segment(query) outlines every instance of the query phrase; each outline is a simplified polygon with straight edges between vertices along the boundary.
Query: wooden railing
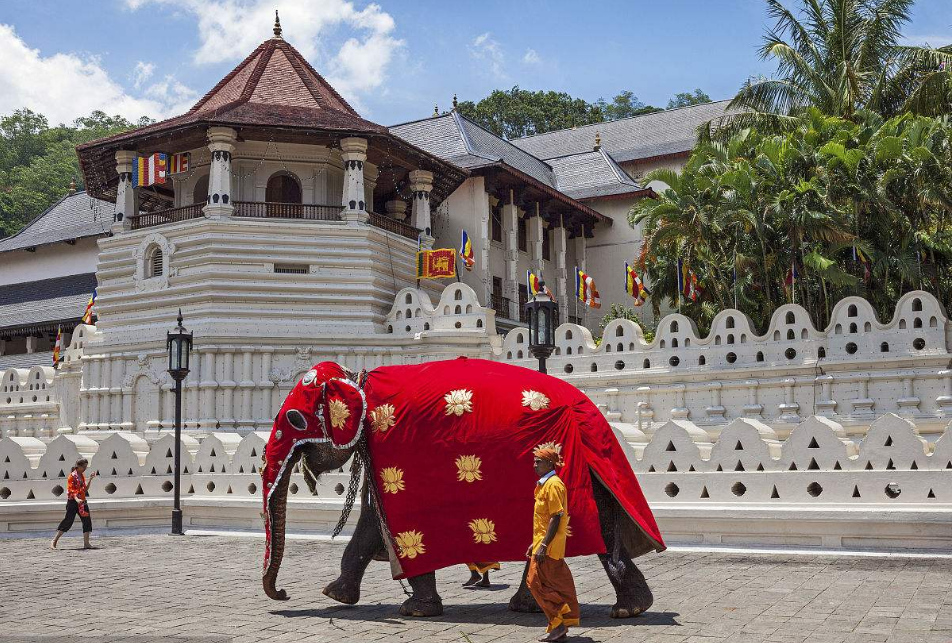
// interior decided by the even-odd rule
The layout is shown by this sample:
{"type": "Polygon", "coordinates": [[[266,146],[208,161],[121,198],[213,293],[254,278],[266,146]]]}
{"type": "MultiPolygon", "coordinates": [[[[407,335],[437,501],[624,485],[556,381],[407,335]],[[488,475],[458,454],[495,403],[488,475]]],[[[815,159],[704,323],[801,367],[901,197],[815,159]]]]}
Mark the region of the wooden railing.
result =
{"type": "Polygon", "coordinates": [[[393,219],[381,214],[372,212],[370,215],[370,223],[374,226],[412,240],[417,240],[421,231],[418,229],[406,223],[393,219]]]}
{"type": "Polygon", "coordinates": [[[495,310],[497,318],[507,319],[511,319],[510,304],[511,299],[495,294],[491,294],[491,307],[495,310]]]}
{"type": "Polygon", "coordinates": [[[200,203],[187,206],[154,212],[149,212],[131,216],[129,218],[131,222],[131,229],[134,230],[172,223],[202,217],[203,213],[202,209],[204,205],[200,203]]]}
{"type": "Polygon", "coordinates": [[[260,202],[234,201],[235,216],[258,218],[270,218],[293,219],[324,221],[339,221],[342,206],[272,202],[260,202]]]}

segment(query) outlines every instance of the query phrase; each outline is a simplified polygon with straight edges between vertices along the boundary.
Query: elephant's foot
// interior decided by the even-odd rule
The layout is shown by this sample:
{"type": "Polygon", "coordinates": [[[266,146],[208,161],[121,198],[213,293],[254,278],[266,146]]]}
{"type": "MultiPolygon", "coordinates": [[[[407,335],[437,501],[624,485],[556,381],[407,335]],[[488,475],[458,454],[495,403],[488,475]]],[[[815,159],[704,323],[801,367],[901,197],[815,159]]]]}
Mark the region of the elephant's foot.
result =
{"type": "Polygon", "coordinates": [[[403,604],[400,609],[400,614],[404,616],[417,617],[429,617],[443,615],[442,601],[436,589],[436,582],[435,573],[432,572],[418,576],[406,579],[414,592],[403,604]]]}
{"type": "Polygon", "coordinates": [[[323,590],[323,594],[341,603],[352,605],[358,603],[360,596],[360,590],[359,585],[347,582],[341,577],[327,585],[323,590]]]}
{"type": "Polygon", "coordinates": [[[509,611],[528,613],[538,613],[542,612],[528,588],[525,584],[522,584],[514,596],[510,599],[508,607],[509,611]]]}
{"type": "Polygon", "coordinates": [[[626,587],[626,591],[617,594],[617,601],[611,610],[610,614],[611,618],[630,618],[635,617],[648,610],[653,605],[653,595],[642,575],[641,579],[635,579],[626,587]]]}
{"type": "Polygon", "coordinates": [[[610,613],[610,617],[619,619],[636,617],[648,609],[643,607],[633,600],[627,599],[619,599],[612,608],[610,613]]]}
{"type": "Polygon", "coordinates": [[[429,597],[424,600],[411,595],[401,606],[399,615],[411,617],[428,617],[439,616],[443,614],[443,607],[442,602],[439,596],[429,597]]]}

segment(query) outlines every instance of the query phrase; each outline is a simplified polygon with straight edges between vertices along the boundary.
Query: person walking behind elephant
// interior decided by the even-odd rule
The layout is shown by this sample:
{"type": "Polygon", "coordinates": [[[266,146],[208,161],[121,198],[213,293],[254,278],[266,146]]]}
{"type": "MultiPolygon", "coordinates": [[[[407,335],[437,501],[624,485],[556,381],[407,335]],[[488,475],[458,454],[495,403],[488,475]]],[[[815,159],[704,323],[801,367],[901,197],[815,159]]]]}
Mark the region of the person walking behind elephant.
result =
{"type": "Polygon", "coordinates": [[[76,462],[67,479],[67,495],[66,516],[59,525],[56,533],[49,547],[55,550],[62,535],[71,528],[77,514],[80,516],[83,530],[84,544],[84,549],[91,549],[90,536],[92,529],[92,525],[86,496],[89,485],[96,476],[95,472],[91,473],[88,482],[85,478],[84,473],[88,465],[88,459],[80,458],[76,462]]]}
{"type": "Polygon", "coordinates": [[[564,558],[569,517],[568,512],[567,491],[563,482],[556,474],[556,468],[562,465],[559,449],[543,445],[534,451],[534,469],[539,478],[535,490],[535,500],[533,522],[533,541],[527,553],[530,559],[526,580],[529,590],[548,619],[547,633],[539,641],[558,641],[567,638],[568,627],[579,625],[579,607],[573,578],[564,558]]]}
{"type": "Polygon", "coordinates": [[[489,570],[499,570],[501,565],[497,562],[478,562],[476,563],[469,563],[468,567],[471,572],[471,576],[463,585],[463,587],[469,587],[471,586],[483,588],[487,588],[491,586],[489,575],[489,570]]]}

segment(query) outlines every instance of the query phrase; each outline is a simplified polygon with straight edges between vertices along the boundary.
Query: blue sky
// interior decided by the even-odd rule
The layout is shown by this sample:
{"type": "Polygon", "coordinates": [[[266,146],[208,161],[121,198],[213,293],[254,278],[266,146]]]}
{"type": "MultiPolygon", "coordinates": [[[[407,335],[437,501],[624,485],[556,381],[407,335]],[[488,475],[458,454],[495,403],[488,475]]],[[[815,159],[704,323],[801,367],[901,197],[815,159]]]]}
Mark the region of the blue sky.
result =
{"type": "MultiPolygon", "coordinates": [[[[436,1],[420,0],[204,0],[4,0],[0,5],[0,114],[24,106],[46,113],[53,122],[66,121],[97,108],[133,118],[143,114],[161,118],[181,113],[270,34],[274,7],[281,11],[285,35],[367,118],[386,125],[428,116],[436,103],[448,109],[454,91],[461,100],[481,98],[495,88],[557,89],[591,101],[628,89],[646,103],[663,106],[674,93],[699,87],[716,99],[730,97],[749,75],[770,74],[773,66],[758,60],[755,54],[767,22],[762,0],[695,0],[578,2],[529,0],[436,1]]],[[[910,42],[952,43],[952,0],[919,0],[905,34],[910,42]]]]}

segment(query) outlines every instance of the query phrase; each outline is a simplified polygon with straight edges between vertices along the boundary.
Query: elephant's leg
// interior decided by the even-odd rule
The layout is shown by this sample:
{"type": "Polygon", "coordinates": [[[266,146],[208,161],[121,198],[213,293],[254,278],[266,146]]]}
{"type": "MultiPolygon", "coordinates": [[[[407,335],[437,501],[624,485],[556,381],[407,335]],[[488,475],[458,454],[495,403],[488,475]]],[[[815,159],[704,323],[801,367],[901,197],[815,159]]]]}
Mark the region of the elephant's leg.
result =
{"type": "Polygon", "coordinates": [[[542,611],[536,602],[527,585],[526,579],[529,566],[528,561],[524,568],[521,581],[518,589],[514,596],[510,599],[509,606],[509,610],[517,612],[537,613],[542,611]]]}
{"type": "Polygon", "coordinates": [[[341,561],[341,573],[339,578],[327,585],[322,592],[327,596],[344,604],[356,604],[360,597],[360,586],[363,575],[369,563],[384,546],[378,525],[378,519],[367,503],[361,513],[350,541],[344,551],[341,561]]]}
{"type": "Polygon", "coordinates": [[[622,509],[612,495],[593,476],[593,490],[598,509],[602,536],[607,550],[607,554],[600,554],[599,558],[616,592],[616,602],[609,615],[613,618],[628,618],[636,616],[649,609],[653,603],[653,595],[643,575],[622,546],[616,543],[618,525],[616,521],[622,509]]]}
{"type": "Polygon", "coordinates": [[[430,572],[407,579],[413,591],[412,595],[403,604],[400,609],[400,614],[404,616],[421,617],[440,616],[443,612],[442,600],[437,592],[435,572],[430,572]]]}

